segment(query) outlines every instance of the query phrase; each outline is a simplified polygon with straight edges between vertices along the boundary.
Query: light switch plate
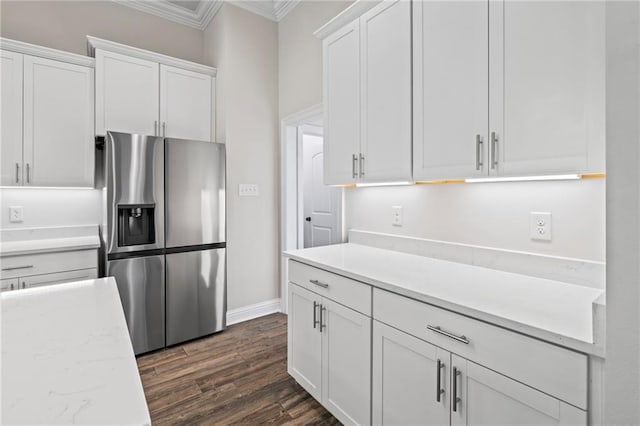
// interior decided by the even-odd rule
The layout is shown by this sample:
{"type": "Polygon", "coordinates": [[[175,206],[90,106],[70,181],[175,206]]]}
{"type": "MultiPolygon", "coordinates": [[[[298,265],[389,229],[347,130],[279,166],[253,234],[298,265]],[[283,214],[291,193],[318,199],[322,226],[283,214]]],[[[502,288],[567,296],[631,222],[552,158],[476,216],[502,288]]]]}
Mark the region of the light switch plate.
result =
{"type": "Polygon", "coordinates": [[[259,196],[259,188],[257,184],[239,184],[239,196],[259,196]]]}
{"type": "Polygon", "coordinates": [[[9,216],[10,214],[9,220],[10,222],[15,223],[23,222],[23,207],[21,206],[10,206],[9,209],[9,216]]]}
{"type": "Polygon", "coordinates": [[[394,226],[398,226],[398,227],[402,226],[403,219],[402,216],[402,206],[396,205],[397,206],[392,206],[392,225],[394,226]]]}
{"type": "Polygon", "coordinates": [[[532,240],[545,241],[551,241],[552,237],[551,218],[551,212],[530,212],[530,237],[532,240]]]}

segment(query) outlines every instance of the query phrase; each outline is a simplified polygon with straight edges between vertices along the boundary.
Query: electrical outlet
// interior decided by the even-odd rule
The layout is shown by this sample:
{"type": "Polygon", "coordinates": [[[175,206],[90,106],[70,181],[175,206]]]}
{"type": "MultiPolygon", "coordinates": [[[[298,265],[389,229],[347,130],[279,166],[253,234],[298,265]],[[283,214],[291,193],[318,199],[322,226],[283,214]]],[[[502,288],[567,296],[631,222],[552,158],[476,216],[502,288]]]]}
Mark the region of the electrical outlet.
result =
{"type": "Polygon", "coordinates": [[[532,240],[547,241],[551,241],[552,237],[551,218],[551,212],[530,212],[530,237],[532,240]]]}
{"type": "Polygon", "coordinates": [[[239,196],[259,196],[259,188],[257,184],[239,184],[239,196]]]}
{"type": "Polygon", "coordinates": [[[392,225],[394,226],[398,226],[398,227],[402,226],[402,206],[392,206],[392,225]]]}
{"type": "Polygon", "coordinates": [[[21,206],[10,206],[9,209],[10,219],[9,217],[10,222],[16,223],[19,222],[23,222],[23,207],[21,206]]]}

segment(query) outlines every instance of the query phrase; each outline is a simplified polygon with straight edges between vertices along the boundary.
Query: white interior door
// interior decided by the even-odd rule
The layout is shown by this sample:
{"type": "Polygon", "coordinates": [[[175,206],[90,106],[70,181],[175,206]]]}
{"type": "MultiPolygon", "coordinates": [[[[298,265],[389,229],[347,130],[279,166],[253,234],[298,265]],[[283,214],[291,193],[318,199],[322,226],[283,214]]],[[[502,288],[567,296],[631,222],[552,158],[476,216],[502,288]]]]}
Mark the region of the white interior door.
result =
{"type": "Polygon", "coordinates": [[[412,158],[411,103],[412,96],[411,81],[411,2],[401,0],[383,1],[360,18],[361,58],[361,110],[362,120],[361,143],[361,154],[359,176],[362,181],[371,182],[411,181],[412,158]]]}
{"type": "Polygon", "coordinates": [[[151,135],[159,135],[159,64],[157,63],[101,50],[96,50],[96,134],[105,135],[107,130],[113,131],[151,135]]]}
{"type": "Polygon", "coordinates": [[[324,170],[323,137],[315,135],[303,134],[302,139],[302,176],[303,220],[304,248],[333,244],[340,241],[340,227],[341,192],[340,188],[331,187],[324,184],[324,170]]]}
{"type": "Polygon", "coordinates": [[[413,5],[414,33],[413,37],[414,63],[414,179],[419,180],[450,179],[482,176],[488,174],[488,71],[488,1],[415,1],[413,5]]]}
{"type": "Polygon", "coordinates": [[[373,329],[373,425],[449,425],[449,411],[450,391],[448,378],[451,370],[450,353],[435,346],[374,320],[373,329]],[[440,382],[438,385],[438,360],[440,360],[440,382]],[[438,388],[443,390],[438,401],[437,393],[438,388]]]}
{"type": "Polygon", "coordinates": [[[212,88],[213,80],[212,76],[165,65],[160,65],[160,119],[162,127],[162,135],[167,137],[205,141],[212,141],[212,88]]]}
{"type": "Polygon", "coordinates": [[[452,355],[452,363],[455,368],[460,371],[460,375],[455,379],[452,374],[451,380],[457,380],[456,393],[460,400],[454,413],[452,403],[451,426],[483,425],[540,426],[572,425],[576,426],[587,425],[587,413],[575,407],[500,374],[460,357],[452,355]]]}
{"type": "Polygon", "coordinates": [[[41,186],[71,186],[88,187],[93,186],[94,170],[94,72],[92,68],[36,57],[24,56],[24,183],[28,185],[41,186]]]}
{"type": "Polygon", "coordinates": [[[288,296],[289,309],[288,316],[288,373],[310,394],[317,400],[321,400],[322,373],[321,375],[322,338],[319,327],[319,313],[321,297],[318,295],[292,283],[289,283],[288,296]]]}
{"type": "Polygon", "coordinates": [[[371,346],[371,318],[323,297],[322,304],[322,357],[322,401],[326,408],[344,424],[354,424],[365,425],[370,424],[371,346]]]}
{"type": "Polygon", "coordinates": [[[1,174],[0,185],[22,185],[23,129],[22,125],[23,103],[23,55],[10,51],[0,50],[0,76],[1,80],[0,85],[0,170],[1,174]]]}

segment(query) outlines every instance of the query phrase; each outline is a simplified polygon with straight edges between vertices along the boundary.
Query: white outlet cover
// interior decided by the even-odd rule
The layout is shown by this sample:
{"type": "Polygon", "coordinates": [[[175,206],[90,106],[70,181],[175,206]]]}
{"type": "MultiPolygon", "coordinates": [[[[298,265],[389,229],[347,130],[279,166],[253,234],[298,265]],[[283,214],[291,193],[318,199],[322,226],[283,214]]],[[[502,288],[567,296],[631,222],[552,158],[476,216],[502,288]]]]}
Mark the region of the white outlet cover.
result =
{"type": "Polygon", "coordinates": [[[552,241],[552,222],[551,220],[552,216],[550,212],[530,212],[530,237],[532,240],[543,241],[552,241]]]}
{"type": "Polygon", "coordinates": [[[392,225],[394,226],[398,226],[398,227],[402,226],[403,219],[402,216],[402,206],[392,206],[392,225]]]}
{"type": "Polygon", "coordinates": [[[239,184],[239,196],[243,197],[248,196],[259,196],[259,186],[256,184],[239,184]]]}
{"type": "Polygon", "coordinates": [[[23,222],[23,207],[21,206],[10,206],[9,209],[9,221],[13,223],[16,223],[23,222]]]}

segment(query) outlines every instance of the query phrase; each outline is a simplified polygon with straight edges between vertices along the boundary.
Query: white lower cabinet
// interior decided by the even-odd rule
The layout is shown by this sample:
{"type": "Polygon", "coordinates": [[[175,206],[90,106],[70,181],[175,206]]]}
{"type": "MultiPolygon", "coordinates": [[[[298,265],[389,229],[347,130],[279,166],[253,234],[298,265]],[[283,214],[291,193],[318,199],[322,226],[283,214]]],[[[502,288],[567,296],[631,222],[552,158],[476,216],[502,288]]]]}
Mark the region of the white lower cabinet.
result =
{"type": "Polygon", "coordinates": [[[289,283],[288,373],[306,390],[321,403],[339,420],[345,424],[370,424],[371,354],[371,318],[293,283],[289,283]]]}

